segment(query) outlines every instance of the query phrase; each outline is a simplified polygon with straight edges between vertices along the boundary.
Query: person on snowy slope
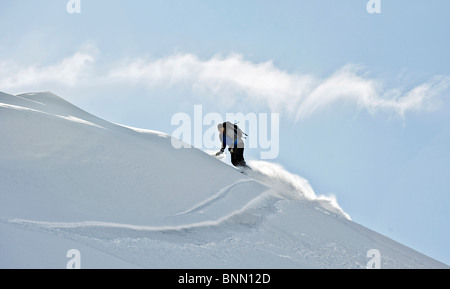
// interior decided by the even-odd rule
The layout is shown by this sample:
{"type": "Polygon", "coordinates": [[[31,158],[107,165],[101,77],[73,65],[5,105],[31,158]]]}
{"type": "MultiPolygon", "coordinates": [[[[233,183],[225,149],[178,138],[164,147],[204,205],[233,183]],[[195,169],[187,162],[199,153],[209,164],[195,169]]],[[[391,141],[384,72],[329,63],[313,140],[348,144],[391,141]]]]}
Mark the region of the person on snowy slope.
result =
{"type": "Polygon", "coordinates": [[[247,167],[246,163],[244,159],[244,143],[242,139],[243,132],[239,128],[237,125],[231,123],[231,122],[227,121],[218,125],[219,134],[222,145],[221,150],[215,155],[218,156],[225,152],[224,151],[228,144],[228,149],[231,154],[231,160],[232,164],[236,167],[247,167]]]}

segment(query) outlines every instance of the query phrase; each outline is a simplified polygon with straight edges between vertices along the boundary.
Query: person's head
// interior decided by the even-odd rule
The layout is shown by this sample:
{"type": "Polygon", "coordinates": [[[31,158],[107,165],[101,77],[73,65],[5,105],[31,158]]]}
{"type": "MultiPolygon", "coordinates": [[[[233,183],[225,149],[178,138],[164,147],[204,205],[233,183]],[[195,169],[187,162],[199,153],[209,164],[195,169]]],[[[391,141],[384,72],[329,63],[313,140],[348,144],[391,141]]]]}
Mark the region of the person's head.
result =
{"type": "Polygon", "coordinates": [[[222,133],[224,132],[224,128],[222,123],[220,123],[220,125],[219,123],[217,127],[219,132],[222,133]]]}

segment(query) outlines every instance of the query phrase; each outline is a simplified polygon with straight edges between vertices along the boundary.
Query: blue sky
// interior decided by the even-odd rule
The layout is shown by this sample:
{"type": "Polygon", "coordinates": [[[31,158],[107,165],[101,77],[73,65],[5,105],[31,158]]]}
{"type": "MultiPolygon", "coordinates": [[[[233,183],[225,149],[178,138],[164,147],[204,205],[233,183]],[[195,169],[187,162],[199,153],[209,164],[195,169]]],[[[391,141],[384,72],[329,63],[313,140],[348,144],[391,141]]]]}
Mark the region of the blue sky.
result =
{"type": "MultiPolygon", "coordinates": [[[[368,14],[365,0],[264,1],[165,1],[81,0],[81,14],[68,14],[64,0],[2,0],[0,4],[0,90],[9,93],[50,90],[92,113],[114,122],[172,133],[171,117],[178,112],[193,113],[194,105],[202,103],[204,112],[224,113],[229,112],[260,113],[276,112],[280,114],[280,152],[276,162],[307,179],[318,194],[334,194],[342,208],[357,222],[448,264],[450,260],[449,206],[450,202],[450,151],[450,64],[450,2],[443,0],[381,0],[381,14],[368,14]]],[[[246,159],[258,159],[258,149],[248,149],[246,159]]]]}

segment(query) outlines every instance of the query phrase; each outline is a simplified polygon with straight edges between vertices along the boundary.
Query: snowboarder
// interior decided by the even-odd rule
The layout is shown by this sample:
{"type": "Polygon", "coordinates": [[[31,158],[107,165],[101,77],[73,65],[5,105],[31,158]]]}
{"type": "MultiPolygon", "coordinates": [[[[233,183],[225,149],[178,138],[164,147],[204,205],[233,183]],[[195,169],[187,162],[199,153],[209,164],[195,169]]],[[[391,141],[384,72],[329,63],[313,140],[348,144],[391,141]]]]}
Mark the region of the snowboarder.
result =
{"type": "Polygon", "coordinates": [[[220,133],[220,138],[222,145],[221,150],[215,155],[218,156],[225,152],[224,151],[228,144],[228,149],[231,154],[231,160],[232,164],[236,167],[248,167],[244,159],[244,143],[242,139],[243,133],[237,125],[228,121],[218,125],[218,130],[220,133]]]}

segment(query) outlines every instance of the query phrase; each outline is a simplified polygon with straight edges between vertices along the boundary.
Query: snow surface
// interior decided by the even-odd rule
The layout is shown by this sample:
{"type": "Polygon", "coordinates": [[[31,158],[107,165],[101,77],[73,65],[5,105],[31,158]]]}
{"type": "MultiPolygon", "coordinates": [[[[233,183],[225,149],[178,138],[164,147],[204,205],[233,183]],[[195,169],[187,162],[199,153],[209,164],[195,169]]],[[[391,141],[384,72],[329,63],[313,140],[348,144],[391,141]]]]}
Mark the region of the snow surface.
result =
{"type": "Polygon", "coordinates": [[[0,93],[0,268],[65,268],[70,259],[66,254],[71,248],[80,251],[81,268],[365,268],[373,256],[368,255],[369,250],[375,249],[380,252],[380,268],[448,268],[448,266],[351,221],[350,216],[341,209],[334,197],[316,196],[308,181],[287,171],[277,164],[259,161],[249,161],[254,170],[245,174],[198,149],[174,149],[171,144],[171,137],[163,133],[114,124],[91,115],[50,92],[13,95],[0,93]]]}

